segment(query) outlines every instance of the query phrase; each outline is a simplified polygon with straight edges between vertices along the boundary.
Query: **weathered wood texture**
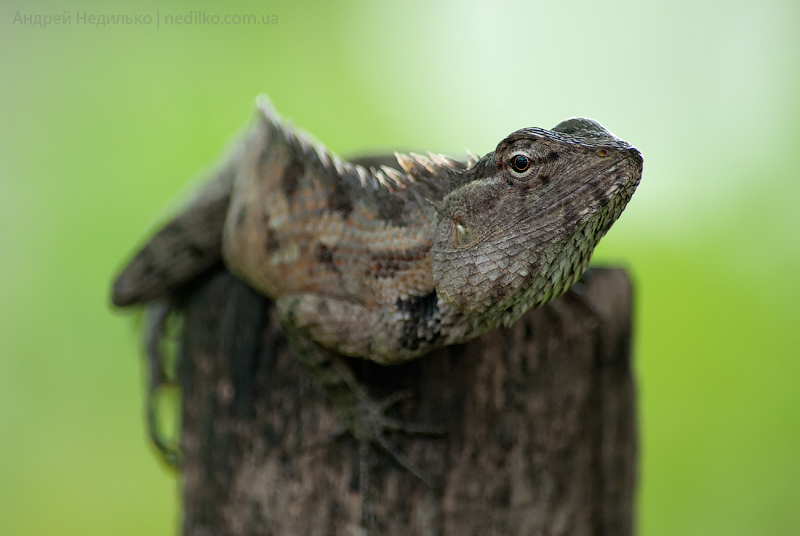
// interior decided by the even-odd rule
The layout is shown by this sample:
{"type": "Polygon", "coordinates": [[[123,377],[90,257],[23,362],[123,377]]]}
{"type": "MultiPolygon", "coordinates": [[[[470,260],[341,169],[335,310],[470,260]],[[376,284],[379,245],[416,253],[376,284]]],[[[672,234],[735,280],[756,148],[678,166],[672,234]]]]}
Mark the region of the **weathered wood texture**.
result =
{"type": "Polygon", "coordinates": [[[450,432],[440,438],[394,434],[389,440],[419,468],[442,484],[439,490],[432,489],[400,467],[388,454],[374,447],[369,451],[368,527],[360,526],[359,462],[358,445],[349,435],[325,446],[312,447],[336,431],[337,417],[325,396],[292,355],[283,336],[271,303],[223,271],[196,289],[186,303],[180,378],[183,391],[183,530],[186,535],[455,535],[632,535],[636,467],[635,395],[630,363],[631,287],[624,269],[590,270],[579,287],[542,309],[531,311],[510,329],[494,331],[466,345],[448,348],[400,366],[384,367],[364,362],[352,362],[359,377],[377,398],[404,389],[414,393],[391,410],[391,414],[408,422],[444,425],[450,432]]]}

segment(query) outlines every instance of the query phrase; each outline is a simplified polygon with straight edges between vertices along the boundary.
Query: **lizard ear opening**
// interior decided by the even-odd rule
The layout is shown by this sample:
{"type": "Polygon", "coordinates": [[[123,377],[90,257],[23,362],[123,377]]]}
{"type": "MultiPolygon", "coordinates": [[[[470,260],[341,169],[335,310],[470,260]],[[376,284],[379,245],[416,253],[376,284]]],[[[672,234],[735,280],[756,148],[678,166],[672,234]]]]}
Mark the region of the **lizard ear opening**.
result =
{"type": "Polygon", "coordinates": [[[459,218],[454,221],[454,242],[456,246],[460,246],[462,247],[472,245],[477,237],[470,227],[459,218]]]}

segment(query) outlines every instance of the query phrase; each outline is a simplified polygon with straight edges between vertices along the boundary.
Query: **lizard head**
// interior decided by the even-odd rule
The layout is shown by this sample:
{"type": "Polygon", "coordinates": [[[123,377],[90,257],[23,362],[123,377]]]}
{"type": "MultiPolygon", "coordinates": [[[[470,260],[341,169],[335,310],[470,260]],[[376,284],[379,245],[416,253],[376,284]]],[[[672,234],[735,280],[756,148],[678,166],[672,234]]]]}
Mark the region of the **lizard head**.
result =
{"type": "Polygon", "coordinates": [[[458,310],[490,323],[509,325],[530,308],[543,304],[567,290],[586,270],[595,245],[619,216],[639,182],[642,170],[642,157],[635,148],[614,136],[594,120],[575,118],[563,122],[552,129],[527,128],[516,131],[500,142],[495,150],[467,169],[441,202],[432,254],[434,284],[443,300],[458,310]]]}

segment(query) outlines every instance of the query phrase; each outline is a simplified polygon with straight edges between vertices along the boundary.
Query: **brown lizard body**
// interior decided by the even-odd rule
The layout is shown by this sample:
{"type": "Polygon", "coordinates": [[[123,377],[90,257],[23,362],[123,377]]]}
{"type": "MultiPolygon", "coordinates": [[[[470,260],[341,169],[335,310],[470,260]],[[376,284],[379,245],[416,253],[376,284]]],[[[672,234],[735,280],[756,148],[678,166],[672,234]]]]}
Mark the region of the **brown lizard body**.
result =
{"type": "MultiPolygon", "coordinates": [[[[360,442],[362,505],[366,495],[366,446],[375,442],[431,487],[436,486],[390,446],[383,433],[388,429],[417,433],[442,433],[437,427],[401,423],[382,414],[399,396],[375,403],[337,353],[387,364],[399,363],[447,345],[464,343],[495,327],[510,325],[528,310],[564,293],[586,270],[594,248],[625,207],[641,178],[642,159],[638,151],[590,119],[575,118],[562,122],[553,129],[525,128],[511,134],[480,160],[470,155],[466,164],[438,155],[396,155],[396,162],[363,159],[364,166],[342,160],[280,119],[266,100],[260,100],[255,125],[195,198],[144,245],[115,281],[111,298],[117,306],[168,300],[220,263],[254,288],[275,301],[284,329],[296,355],[328,392],[344,427],[360,442]]],[[[155,392],[166,382],[158,342],[171,305],[157,307],[148,350],[152,378],[147,406],[152,440],[168,461],[180,457],[160,436],[156,422],[155,392]]]]}
{"type": "Polygon", "coordinates": [[[494,327],[511,324],[528,309],[542,304],[566,291],[587,267],[594,247],[625,207],[641,177],[642,161],[638,151],[589,119],[571,119],[550,130],[527,128],[509,135],[492,153],[464,164],[443,156],[396,155],[399,167],[369,168],[343,161],[281,120],[266,100],[261,100],[256,126],[197,200],[151,239],[120,275],[113,290],[114,304],[125,305],[165,295],[220,259],[235,274],[277,302],[282,320],[328,349],[386,364],[404,361],[443,346],[465,342],[494,327]]]}

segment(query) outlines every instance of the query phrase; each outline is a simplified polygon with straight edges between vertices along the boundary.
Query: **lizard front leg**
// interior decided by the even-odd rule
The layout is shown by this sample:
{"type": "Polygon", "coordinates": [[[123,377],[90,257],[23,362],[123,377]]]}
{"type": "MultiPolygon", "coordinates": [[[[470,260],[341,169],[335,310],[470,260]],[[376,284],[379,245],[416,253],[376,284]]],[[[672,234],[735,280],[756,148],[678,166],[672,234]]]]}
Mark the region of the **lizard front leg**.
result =
{"type": "Polygon", "coordinates": [[[302,363],[325,389],[340,418],[340,431],[334,435],[333,440],[345,433],[350,433],[360,445],[359,487],[362,507],[362,516],[366,514],[364,507],[367,497],[368,473],[367,455],[370,444],[375,444],[390,455],[398,464],[432,488],[436,488],[434,482],[391,445],[386,436],[387,430],[413,434],[426,434],[439,435],[445,432],[441,427],[407,423],[385,416],[386,411],[410,394],[402,390],[381,400],[374,399],[357,379],[352,369],[341,355],[326,348],[311,338],[310,333],[317,335],[325,333],[329,336],[353,322],[355,330],[360,315],[368,314],[356,305],[328,298],[323,298],[313,295],[291,295],[279,298],[276,303],[281,322],[292,349],[302,363]],[[325,332],[325,320],[332,315],[339,319],[337,325],[328,325],[325,332]],[[308,315],[313,309],[316,321],[312,326],[308,315]],[[351,316],[339,316],[348,312],[351,316]]]}
{"type": "Polygon", "coordinates": [[[454,326],[451,318],[444,316],[440,308],[436,291],[424,296],[411,296],[371,310],[355,302],[312,294],[298,294],[281,297],[276,303],[286,322],[300,328],[304,334],[325,347],[344,355],[367,359],[382,365],[395,365],[426,354],[438,348],[463,341],[464,326],[454,326]]]}

